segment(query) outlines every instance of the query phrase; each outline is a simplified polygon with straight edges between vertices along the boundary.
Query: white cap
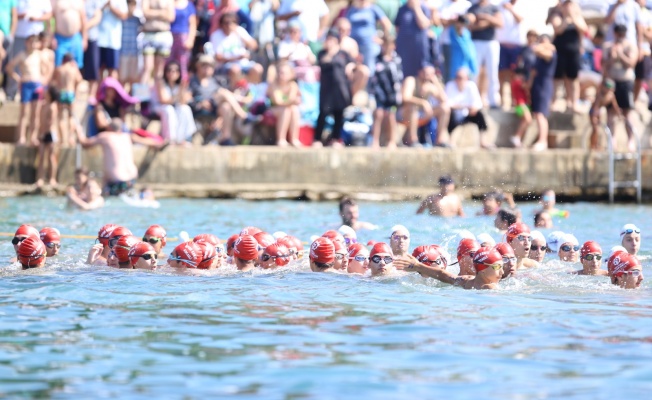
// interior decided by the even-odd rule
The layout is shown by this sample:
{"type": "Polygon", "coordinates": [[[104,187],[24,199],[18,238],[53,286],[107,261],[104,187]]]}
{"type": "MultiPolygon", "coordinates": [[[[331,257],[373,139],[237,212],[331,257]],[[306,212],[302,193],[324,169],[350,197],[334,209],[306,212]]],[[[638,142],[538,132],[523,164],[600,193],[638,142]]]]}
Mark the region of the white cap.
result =
{"type": "Polygon", "coordinates": [[[357,241],[357,235],[354,229],[347,225],[342,225],[338,230],[338,231],[342,236],[347,237],[351,239],[356,239],[357,241]]]}
{"type": "Polygon", "coordinates": [[[560,247],[561,245],[569,243],[575,246],[579,246],[579,242],[577,238],[572,234],[564,234],[561,239],[560,237],[559,243],[560,247]]]}
{"type": "Polygon", "coordinates": [[[477,236],[476,240],[481,244],[487,242],[485,243],[489,243],[490,247],[494,247],[496,244],[495,240],[488,234],[486,233],[482,233],[478,235],[477,236]]]}
{"type": "Polygon", "coordinates": [[[532,241],[537,240],[537,239],[543,241],[545,244],[546,240],[545,236],[541,232],[537,230],[534,230],[530,232],[531,238],[532,241]]]}
{"type": "Polygon", "coordinates": [[[611,257],[614,253],[621,251],[622,252],[627,252],[627,250],[622,246],[615,246],[611,248],[609,255],[607,258],[607,259],[611,257]]]}
{"type": "Polygon", "coordinates": [[[635,233],[640,233],[640,230],[636,225],[632,224],[626,224],[621,228],[620,235],[621,237],[628,233],[637,232],[635,233]]]}
{"type": "Polygon", "coordinates": [[[552,231],[548,236],[546,240],[547,245],[550,250],[555,253],[558,252],[559,248],[563,242],[562,240],[565,234],[564,232],[558,231],[552,231]]]}
{"type": "Polygon", "coordinates": [[[272,236],[277,240],[283,237],[289,236],[284,232],[280,231],[276,231],[278,232],[274,232],[272,236]]]}
{"type": "Polygon", "coordinates": [[[400,230],[403,230],[409,233],[409,231],[405,226],[398,224],[400,225],[396,225],[391,228],[391,235],[392,235],[396,232],[400,230]]]}

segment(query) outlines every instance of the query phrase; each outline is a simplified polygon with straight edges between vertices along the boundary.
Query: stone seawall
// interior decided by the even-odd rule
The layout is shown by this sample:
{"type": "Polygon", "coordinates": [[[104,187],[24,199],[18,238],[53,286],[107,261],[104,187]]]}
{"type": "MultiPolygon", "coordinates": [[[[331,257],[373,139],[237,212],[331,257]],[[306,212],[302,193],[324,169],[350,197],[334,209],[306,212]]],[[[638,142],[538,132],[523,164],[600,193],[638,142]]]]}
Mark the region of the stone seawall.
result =
{"type": "MultiPolygon", "coordinates": [[[[460,189],[468,195],[475,195],[496,188],[522,195],[551,188],[563,195],[580,198],[593,198],[606,195],[608,180],[607,154],[570,149],[561,149],[538,153],[509,149],[482,151],[474,149],[398,149],[394,151],[376,151],[366,148],[328,149],[285,149],[273,147],[240,146],[229,148],[206,147],[186,148],[171,147],[162,152],[139,148],[135,148],[135,159],[140,171],[139,184],[150,186],[161,196],[188,197],[240,197],[253,199],[284,198],[333,199],[348,193],[371,200],[394,200],[415,198],[430,192],[436,187],[438,176],[450,173],[456,180],[460,189]]],[[[30,186],[17,186],[34,183],[36,168],[36,150],[0,143],[0,180],[5,186],[22,187],[24,192],[30,192],[30,186]]],[[[76,149],[61,149],[59,180],[63,185],[72,182],[76,161],[76,149]]],[[[101,177],[102,157],[100,149],[92,149],[81,153],[82,163],[101,177]]],[[[645,192],[652,193],[652,150],[643,154],[643,184],[645,192]]],[[[622,162],[619,174],[634,173],[634,162],[622,162]]]]}

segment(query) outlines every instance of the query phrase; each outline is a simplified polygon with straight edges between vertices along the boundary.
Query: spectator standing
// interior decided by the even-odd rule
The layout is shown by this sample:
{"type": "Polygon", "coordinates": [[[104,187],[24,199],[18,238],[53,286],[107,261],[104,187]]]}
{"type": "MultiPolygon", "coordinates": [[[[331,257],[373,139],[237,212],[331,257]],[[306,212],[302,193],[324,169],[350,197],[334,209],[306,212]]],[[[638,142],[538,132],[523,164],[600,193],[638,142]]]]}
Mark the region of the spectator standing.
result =
{"type": "Polygon", "coordinates": [[[446,84],[446,94],[451,111],[451,115],[448,125],[448,131],[450,135],[459,125],[471,123],[477,125],[480,132],[480,146],[483,148],[491,148],[496,147],[486,141],[485,134],[487,130],[486,120],[482,111],[482,99],[477,86],[473,81],[469,80],[468,70],[463,68],[456,72],[455,80],[451,81],[446,84]]]}
{"type": "Polygon", "coordinates": [[[637,0],[640,7],[640,16],[639,33],[641,37],[639,41],[639,51],[638,62],[635,68],[635,72],[636,78],[634,88],[634,101],[637,100],[644,82],[648,82],[649,87],[651,82],[650,82],[652,70],[652,53],[650,43],[652,40],[652,12],[646,8],[646,0],[637,0]]]}
{"type": "Polygon", "coordinates": [[[384,37],[381,53],[376,60],[375,73],[371,79],[371,85],[376,102],[376,108],[374,111],[374,120],[372,134],[372,142],[371,147],[375,149],[380,148],[380,135],[383,124],[387,125],[385,131],[388,132],[387,148],[392,149],[396,148],[396,110],[399,106],[401,102],[400,94],[403,80],[403,76],[400,57],[396,53],[396,46],[394,40],[388,37],[384,37]]]}
{"type": "Polygon", "coordinates": [[[558,56],[555,77],[557,81],[563,80],[566,92],[567,104],[567,109],[574,112],[576,108],[579,97],[579,85],[578,76],[581,65],[581,38],[588,32],[588,27],[584,19],[581,14],[581,10],[578,5],[570,0],[566,0],[556,8],[551,9],[549,20],[554,30],[555,37],[553,43],[555,45],[558,56]]]}
{"type": "Polygon", "coordinates": [[[197,28],[197,14],[194,4],[189,0],[175,0],[175,18],[171,25],[171,30],[173,37],[173,44],[169,60],[177,61],[181,67],[181,76],[184,81],[188,81],[188,69],[191,51],[194,45],[197,28]]]}
{"type": "Polygon", "coordinates": [[[53,3],[53,14],[55,22],[55,37],[57,44],[55,51],[55,66],[61,66],[64,54],[71,53],[79,68],[83,68],[83,53],[87,46],[88,42],[86,22],[86,17],[84,3],[77,0],[55,0],[53,3]]]}
{"type": "Polygon", "coordinates": [[[99,34],[98,43],[100,55],[100,78],[106,74],[118,80],[118,72],[120,64],[120,51],[122,47],[122,29],[123,21],[128,17],[128,8],[126,0],[109,0],[102,8],[103,12],[101,21],[99,27],[99,34]]]}
{"type": "Polygon", "coordinates": [[[501,7],[501,12],[503,20],[503,26],[497,32],[497,37],[500,44],[499,80],[501,100],[505,98],[502,91],[506,83],[511,83],[514,72],[519,66],[519,59],[524,48],[525,40],[521,25],[523,18],[523,12],[524,2],[517,0],[506,0],[501,7]]]}
{"type": "Polygon", "coordinates": [[[448,82],[452,76],[455,76],[456,71],[451,71],[450,68],[449,61],[451,57],[451,32],[454,28],[460,16],[465,16],[472,3],[467,0],[446,0],[440,10],[440,19],[444,28],[440,36],[440,41],[442,49],[444,61],[442,71],[444,82],[448,82]]]}
{"type": "MultiPolygon", "coordinates": [[[[470,8],[467,15],[470,23],[471,36],[476,49],[478,64],[480,68],[484,67],[484,75],[488,88],[485,93],[489,104],[492,108],[500,106],[500,88],[498,74],[500,55],[500,45],[496,37],[496,29],[503,27],[503,19],[499,8],[488,0],[480,0],[470,8]]],[[[482,93],[485,86],[480,78],[480,74],[477,81],[482,93]]]]}
{"type": "Polygon", "coordinates": [[[450,57],[447,61],[449,71],[452,76],[456,76],[458,70],[463,68],[467,69],[472,79],[478,76],[478,70],[476,50],[471,37],[471,34],[468,28],[468,18],[462,14],[451,28],[450,33],[450,48],[449,53],[450,57]]]}
{"type": "Polygon", "coordinates": [[[130,85],[132,90],[135,83],[140,82],[141,76],[139,65],[139,55],[138,36],[142,22],[140,17],[136,15],[137,9],[137,4],[136,0],[127,0],[128,10],[127,18],[122,22],[122,33],[119,76],[121,84],[126,87],[130,85]]]}
{"type": "Polygon", "coordinates": [[[75,146],[75,137],[73,132],[76,126],[74,119],[72,108],[75,98],[77,87],[82,80],[81,74],[70,53],[63,56],[62,64],[54,70],[53,84],[49,86],[54,86],[59,89],[56,93],[59,97],[53,100],[59,103],[53,117],[58,118],[58,132],[63,146],[75,146]],[[64,111],[67,112],[64,119],[64,111]]]}
{"type": "Polygon", "coordinates": [[[58,159],[57,116],[58,110],[57,101],[59,96],[59,92],[56,87],[51,86],[45,91],[44,100],[39,117],[40,119],[40,129],[39,136],[40,142],[38,156],[39,164],[37,172],[37,187],[41,187],[45,185],[46,163],[49,164],[48,173],[49,181],[49,185],[56,186],[57,184],[56,178],[58,170],[58,159]]]}
{"type": "Polygon", "coordinates": [[[643,44],[643,32],[639,29],[641,22],[641,7],[636,0],[616,0],[609,8],[604,21],[608,26],[606,33],[606,42],[614,42],[616,38],[615,25],[624,25],[627,29],[627,33],[626,38],[628,42],[638,47],[643,44]]]}
{"type": "Polygon", "coordinates": [[[530,86],[531,102],[531,110],[534,118],[537,122],[539,133],[538,139],[532,148],[536,151],[541,151],[548,148],[548,129],[549,131],[548,118],[551,104],[554,94],[554,76],[557,65],[558,55],[556,46],[553,45],[548,35],[540,35],[539,44],[534,47],[534,54],[537,56],[533,72],[534,76],[530,78],[532,82],[530,86]]]}
{"type": "Polygon", "coordinates": [[[249,4],[250,11],[249,14],[253,28],[252,36],[256,39],[261,47],[265,47],[274,41],[275,37],[275,29],[274,24],[275,14],[280,6],[280,0],[252,0],[249,4]]]}
{"type": "Polygon", "coordinates": [[[416,77],[421,69],[426,65],[431,63],[428,36],[428,31],[431,25],[431,13],[429,8],[419,0],[408,0],[406,4],[400,7],[395,21],[395,25],[397,33],[396,42],[398,55],[402,58],[403,73],[405,77],[411,76],[416,77]]]}
{"type": "Polygon", "coordinates": [[[371,74],[373,75],[377,54],[378,56],[377,31],[376,27],[379,22],[383,30],[383,37],[388,37],[391,30],[391,23],[380,7],[369,0],[353,0],[351,7],[346,11],[345,16],[351,23],[351,36],[357,43],[365,65],[369,68],[371,74]]]}
{"type": "MultiPolygon", "coordinates": [[[[637,147],[632,126],[632,119],[634,112],[634,104],[633,91],[635,75],[634,68],[638,59],[638,54],[636,45],[627,39],[627,26],[618,24],[614,28],[614,33],[615,37],[614,41],[606,46],[603,57],[603,68],[605,76],[615,81],[615,95],[616,101],[624,117],[626,129],[628,137],[628,151],[635,152],[637,147]]],[[[614,125],[615,112],[608,110],[608,123],[612,133],[615,132],[614,125]]],[[[616,143],[614,139],[614,149],[616,143]]]]}
{"type": "Polygon", "coordinates": [[[330,15],[329,10],[324,0],[283,0],[277,13],[277,20],[282,21],[288,21],[297,20],[301,24],[303,32],[303,39],[306,40],[313,50],[319,45],[318,40],[323,37],[325,30],[328,28],[330,15]]]}
{"type": "Polygon", "coordinates": [[[141,84],[147,84],[151,81],[152,73],[155,80],[163,77],[166,58],[170,56],[173,43],[173,37],[171,31],[171,24],[175,19],[175,0],[142,0],[142,9],[144,18],[142,43],[143,63],[143,73],[141,79],[141,84]]]}
{"type": "MultiPolygon", "coordinates": [[[[44,22],[50,20],[52,16],[52,9],[50,1],[36,0],[18,0],[16,9],[17,11],[17,23],[14,34],[14,41],[8,58],[12,59],[22,52],[26,51],[26,41],[30,36],[37,35],[44,31],[44,22]]],[[[7,99],[13,100],[18,90],[18,82],[12,74],[8,73],[8,80],[6,89],[7,99]]]]}
{"type": "MultiPolygon", "coordinates": [[[[3,71],[7,60],[6,56],[11,52],[11,48],[13,44],[18,19],[17,16],[17,0],[6,0],[4,1],[0,1],[0,37],[2,38],[0,52],[0,66],[3,71]]],[[[2,84],[3,88],[6,86],[7,80],[5,77],[2,84]]]]}
{"type": "Polygon", "coordinates": [[[86,22],[88,43],[84,53],[84,66],[82,70],[82,77],[89,83],[89,97],[94,97],[97,90],[97,84],[99,79],[100,63],[100,53],[98,44],[99,34],[99,25],[102,19],[103,12],[102,9],[105,4],[104,0],[85,0],[85,6],[86,22]]]}
{"type": "Polygon", "coordinates": [[[161,117],[161,135],[164,140],[169,140],[172,144],[181,145],[188,145],[192,135],[198,130],[194,120],[191,108],[187,105],[191,98],[188,91],[188,82],[184,82],[181,78],[180,64],[175,61],[171,61],[164,68],[164,73],[163,78],[155,80],[154,92],[152,98],[154,109],[161,117]]]}

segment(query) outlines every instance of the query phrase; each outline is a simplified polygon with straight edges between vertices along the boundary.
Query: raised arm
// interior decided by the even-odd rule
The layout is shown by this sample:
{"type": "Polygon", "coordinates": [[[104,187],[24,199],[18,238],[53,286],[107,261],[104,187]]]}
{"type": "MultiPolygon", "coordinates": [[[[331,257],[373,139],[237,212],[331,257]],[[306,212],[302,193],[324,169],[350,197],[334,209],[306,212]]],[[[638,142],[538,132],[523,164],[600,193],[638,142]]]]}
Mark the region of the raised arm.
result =
{"type": "Polygon", "coordinates": [[[458,278],[457,276],[441,268],[429,266],[419,262],[417,259],[410,255],[407,255],[394,261],[394,265],[397,269],[401,269],[407,272],[418,272],[420,275],[436,279],[444,283],[451,284],[451,285],[455,284],[458,278]]]}

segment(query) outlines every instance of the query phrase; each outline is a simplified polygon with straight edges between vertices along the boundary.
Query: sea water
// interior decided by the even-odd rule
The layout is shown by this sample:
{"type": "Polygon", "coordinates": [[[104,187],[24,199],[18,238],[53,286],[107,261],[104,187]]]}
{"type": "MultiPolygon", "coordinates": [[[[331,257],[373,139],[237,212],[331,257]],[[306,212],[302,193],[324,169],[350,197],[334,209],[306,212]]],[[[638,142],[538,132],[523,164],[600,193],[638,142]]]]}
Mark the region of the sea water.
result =
{"type": "MultiPolygon", "coordinates": [[[[61,253],[42,270],[23,271],[8,261],[14,252],[8,235],[0,243],[0,397],[96,398],[268,398],[272,399],[461,398],[484,399],[576,398],[580,399],[650,398],[652,387],[652,301],[650,259],[652,252],[652,207],[578,203],[559,206],[571,212],[568,219],[556,219],[557,229],[574,233],[580,241],[597,240],[605,251],[619,243],[619,227],[632,222],[642,228],[642,258],[647,279],[639,290],[624,291],[610,284],[608,278],[568,275],[580,265],[563,264],[550,258],[543,266],[502,282],[496,291],[466,291],[409,273],[379,279],[341,274],[313,274],[304,262],[280,270],[239,273],[232,268],[193,274],[176,274],[165,268],[153,272],[120,270],[83,265],[93,239],[64,239],[61,253]]],[[[68,210],[62,198],[0,199],[0,230],[11,234],[20,223],[58,227],[63,234],[94,235],[104,223],[124,224],[140,236],[150,224],[162,224],[173,238],[183,230],[193,235],[211,232],[224,239],[247,225],[294,234],[304,240],[338,226],[337,203],[261,202],[201,200],[163,200],[159,210],[132,208],[114,199],[104,209],[88,213],[68,210]]],[[[444,219],[415,215],[416,203],[361,203],[361,219],[379,225],[379,230],[360,232],[360,240],[386,240],[393,225],[401,223],[411,230],[411,246],[444,242],[453,253],[461,229],[499,237],[491,217],[473,216],[481,204],[466,202],[467,219],[444,219]]],[[[531,222],[535,203],[522,206],[525,222],[531,222]]],[[[177,242],[169,242],[165,251],[171,251],[177,242]]]]}

